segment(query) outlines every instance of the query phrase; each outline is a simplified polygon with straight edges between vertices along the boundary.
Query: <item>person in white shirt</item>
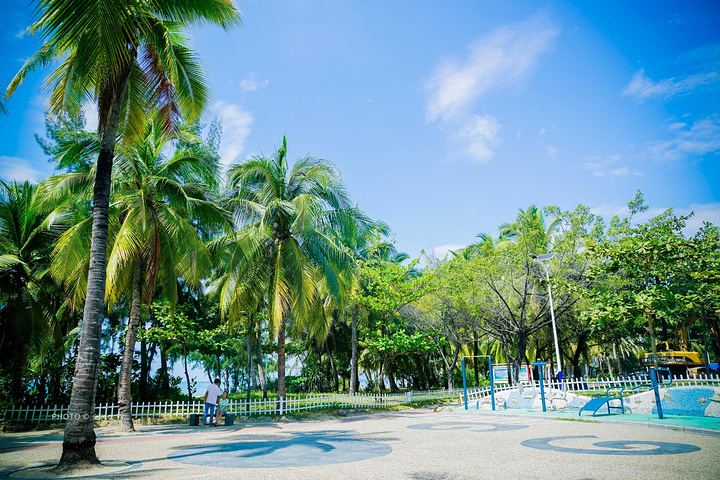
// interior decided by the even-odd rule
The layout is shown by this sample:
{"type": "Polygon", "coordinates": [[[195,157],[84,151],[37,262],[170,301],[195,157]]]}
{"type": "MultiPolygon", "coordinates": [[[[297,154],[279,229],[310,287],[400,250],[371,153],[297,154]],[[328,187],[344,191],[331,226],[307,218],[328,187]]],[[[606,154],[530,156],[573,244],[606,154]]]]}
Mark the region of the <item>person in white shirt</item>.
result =
{"type": "Polygon", "coordinates": [[[208,425],[206,420],[209,412],[210,426],[216,426],[214,420],[215,408],[221,393],[219,386],[221,382],[219,378],[216,378],[213,384],[208,385],[205,394],[204,401],[203,426],[208,425]]]}

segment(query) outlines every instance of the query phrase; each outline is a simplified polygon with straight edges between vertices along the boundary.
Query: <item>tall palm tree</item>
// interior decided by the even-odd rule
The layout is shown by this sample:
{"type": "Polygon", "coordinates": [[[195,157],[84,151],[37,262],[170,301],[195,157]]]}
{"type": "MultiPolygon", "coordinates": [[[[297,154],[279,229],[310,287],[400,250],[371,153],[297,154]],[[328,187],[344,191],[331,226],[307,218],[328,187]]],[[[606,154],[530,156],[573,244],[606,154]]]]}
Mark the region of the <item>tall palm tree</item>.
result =
{"type": "Polygon", "coordinates": [[[291,168],[287,163],[287,141],[283,136],[283,144],[271,158],[254,157],[231,168],[229,184],[233,192],[228,204],[235,213],[239,230],[229,234],[214,243],[213,248],[226,259],[218,280],[221,307],[226,314],[237,315],[249,304],[257,304],[259,297],[266,298],[269,317],[270,331],[277,332],[278,350],[278,397],[286,397],[285,370],[285,352],[286,322],[291,316],[300,323],[308,321],[318,298],[320,281],[324,281],[331,295],[340,298],[342,287],[342,274],[354,268],[353,257],[327,233],[331,230],[343,236],[354,228],[352,209],[338,170],[331,162],[311,157],[300,158],[291,168]]]}
{"type": "MultiPolygon", "coordinates": [[[[130,145],[122,145],[118,151],[111,199],[109,240],[110,246],[106,297],[111,305],[126,295],[131,301],[118,393],[121,429],[133,431],[130,390],[135,341],[143,302],[149,307],[158,281],[162,287],[163,296],[173,305],[178,301],[178,277],[189,287],[199,288],[201,279],[209,275],[211,267],[210,255],[197,228],[220,229],[227,218],[209,193],[216,189],[218,164],[215,154],[201,144],[198,137],[182,127],[173,135],[161,128],[161,119],[156,116],[148,120],[145,136],[130,145]],[[164,153],[173,139],[181,143],[169,159],[164,153]]],[[[53,273],[58,280],[85,278],[77,271],[87,271],[87,262],[76,260],[87,258],[86,219],[65,233],[54,250],[53,273]]],[[[57,177],[48,182],[61,191],[63,183],[84,183],[91,186],[95,170],[86,174],[79,172],[57,177]]],[[[75,288],[79,294],[83,288],[75,288]]]]}
{"type": "Polygon", "coordinates": [[[79,113],[84,102],[89,100],[97,102],[99,119],[98,130],[100,148],[94,185],[91,253],[81,337],[63,443],[63,453],[58,467],[62,469],[76,465],[99,463],[95,451],[96,436],[93,427],[94,401],[99,361],[100,333],[103,316],[106,274],[106,251],[111,174],[118,131],[130,137],[141,135],[148,105],[163,111],[166,128],[172,129],[181,114],[197,118],[208,97],[201,69],[193,53],[187,46],[182,29],[190,24],[215,23],[225,28],[240,22],[239,13],[230,0],[205,0],[201,2],[182,0],[100,0],[89,2],[82,0],[37,0],[37,21],[29,27],[30,33],[38,35],[43,44],[25,63],[8,86],[7,94],[11,95],[30,72],[59,60],[61,65],[49,76],[51,113],[79,113]]]}

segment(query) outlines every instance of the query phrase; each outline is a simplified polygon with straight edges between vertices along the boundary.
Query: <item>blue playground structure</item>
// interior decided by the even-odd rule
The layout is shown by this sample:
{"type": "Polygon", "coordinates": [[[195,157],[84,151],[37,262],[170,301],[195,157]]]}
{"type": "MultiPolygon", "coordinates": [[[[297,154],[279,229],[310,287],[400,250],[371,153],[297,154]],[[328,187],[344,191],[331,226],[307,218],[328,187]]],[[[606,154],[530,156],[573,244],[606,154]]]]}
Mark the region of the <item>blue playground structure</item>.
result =
{"type": "MultiPolygon", "coordinates": [[[[623,394],[626,388],[622,386],[614,386],[606,389],[605,396],[597,395],[580,409],[578,415],[582,417],[582,412],[586,410],[593,412],[594,417],[603,406],[606,406],[608,414],[613,414],[612,410],[620,410],[620,413],[624,414],[625,410],[623,402],[623,394]],[[612,401],[618,401],[620,405],[611,405],[612,401]]],[[[651,384],[644,384],[631,388],[634,390],[641,388],[651,387],[654,392],[656,402],[658,418],[663,420],[663,414],[661,400],[659,391],[659,387],[663,386],[667,387],[672,385],[672,378],[670,370],[662,368],[654,369],[654,368],[649,371],[651,384]],[[663,381],[659,373],[663,371],[668,373],[668,381],[663,381]]]]}
{"type": "Polygon", "coordinates": [[[613,410],[620,410],[623,415],[625,412],[623,404],[623,393],[625,389],[623,386],[614,386],[606,389],[605,396],[595,396],[581,408],[578,414],[581,417],[584,410],[592,411],[594,417],[603,406],[607,406],[607,413],[611,414],[613,410]],[[614,401],[619,401],[619,406],[610,404],[614,401]]]}

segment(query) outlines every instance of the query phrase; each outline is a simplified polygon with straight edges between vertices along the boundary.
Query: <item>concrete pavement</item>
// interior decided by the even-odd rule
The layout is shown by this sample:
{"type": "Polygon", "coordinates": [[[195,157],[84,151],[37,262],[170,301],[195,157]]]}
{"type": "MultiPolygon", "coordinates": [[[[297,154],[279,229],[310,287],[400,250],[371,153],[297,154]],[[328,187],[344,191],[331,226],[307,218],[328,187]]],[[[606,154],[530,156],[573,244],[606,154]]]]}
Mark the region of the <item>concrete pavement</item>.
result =
{"type": "MultiPolygon", "coordinates": [[[[455,411],[434,412],[428,409],[311,422],[255,423],[213,428],[178,426],[141,426],[135,435],[118,435],[109,427],[98,429],[97,454],[108,466],[83,472],[96,478],[151,479],[335,479],[553,479],[715,479],[720,478],[720,429],[696,427],[650,428],[651,423],[638,420],[619,422],[619,417],[565,421],[555,413],[465,411],[456,406],[455,411]]],[[[0,478],[54,478],[37,466],[55,463],[60,456],[62,431],[1,435],[0,443],[0,478]]]]}

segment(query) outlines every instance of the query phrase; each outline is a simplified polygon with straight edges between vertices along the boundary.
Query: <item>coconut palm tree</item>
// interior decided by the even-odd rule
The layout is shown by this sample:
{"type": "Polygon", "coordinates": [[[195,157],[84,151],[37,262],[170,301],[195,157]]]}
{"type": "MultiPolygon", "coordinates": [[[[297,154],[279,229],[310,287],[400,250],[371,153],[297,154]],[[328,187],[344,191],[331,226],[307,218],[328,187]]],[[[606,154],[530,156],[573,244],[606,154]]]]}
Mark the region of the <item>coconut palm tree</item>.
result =
{"type": "Polygon", "coordinates": [[[224,260],[217,284],[223,313],[238,316],[247,305],[257,305],[259,297],[267,300],[270,331],[277,332],[278,350],[278,397],[286,397],[285,370],[286,321],[291,317],[300,323],[308,322],[319,295],[319,284],[323,281],[331,295],[340,299],[343,281],[342,275],[354,268],[353,258],[327,231],[331,231],[344,238],[354,227],[352,209],[337,167],[328,161],[311,157],[300,158],[291,168],[288,164],[286,140],[271,158],[253,157],[231,168],[229,184],[232,190],[229,206],[235,213],[239,230],[229,234],[214,243],[213,248],[224,260]]]}
{"type": "MultiPolygon", "coordinates": [[[[161,285],[164,298],[172,305],[178,301],[178,277],[189,287],[199,288],[201,279],[209,275],[211,268],[210,255],[198,230],[199,225],[206,229],[219,229],[228,223],[226,215],[214,200],[211,193],[217,186],[218,161],[214,152],[203,146],[196,135],[182,126],[174,134],[162,129],[162,119],[156,116],[148,120],[145,136],[132,144],[119,146],[113,178],[113,194],[111,198],[108,273],[106,289],[108,303],[112,305],[125,295],[131,302],[118,393],[121,429],[134,431],[131,414],[130,388],[135,341],[143,303],[150,306],[157,283],[161,285]],[[181,142],[170,158],[164,154],[172,140],[181,142]]],[[[53,251],[53,275],[59,280],[70,279],[76,282],[84,278],[88,267],[86,262],[88,246],[85,233],[89,220],[83,220],[65,233],[53,251]]],[[[88,194],[96,171],[92,168],[88,174],[80,172],[55,177],[49,181],[54,190],[64,190],[63,183],[85,184],[88,194]]],[[[77,296],[83,293],[83,288],[74,288],[77,296]]]]}
{"type": "Polygon", "coordinates": [[[10,395],[16,400],[21,400],[23,370],[28,365],[28,361],[38,350],[45,338],[53,333],[53,312],[43,297],[52,289],[52,281],[47,272],[52,246],[64,227],[64,217],[53,213],[52,207],[43,201],[41,189],[27,182],[21,184],[16,182],[8,183],[0,181],[0,306],[0,351],[4,352],[2,370],[8,369],[12,382],[10,395]]]}
{"type": "Polygon", "coordinates": [[[50,113],[78,114],[86,101],[95,101],[98,106],[100,151],[97,163],[93,199],[92,246],[81,337],[59,468],[64,468],[85,463],[99,463],[94,449],[96,437],[93,427],[94,398],[99,360],[100,327],[102,323],[105,292],[107,230],[112,168],[118,131],[129,137],[141,135],[148,105],[163,111],[165,128],[171,129],[176,125],[180,116],[197,117],[208,98],[202,71],[183,34],[183,28],[190,24],[213,23],[226,28],[240,22],[239,13],[230,0],[207,0],[200,2],[177,0],[100,0],[89,2],[78,0],[37,0],[37,21],[28,28],[42,43],[40,49],[28,59],[8,86],[7,94],[11,95],[30,72],[59,60],[59,67],[47,78],[50,89],[50,113]]]}

